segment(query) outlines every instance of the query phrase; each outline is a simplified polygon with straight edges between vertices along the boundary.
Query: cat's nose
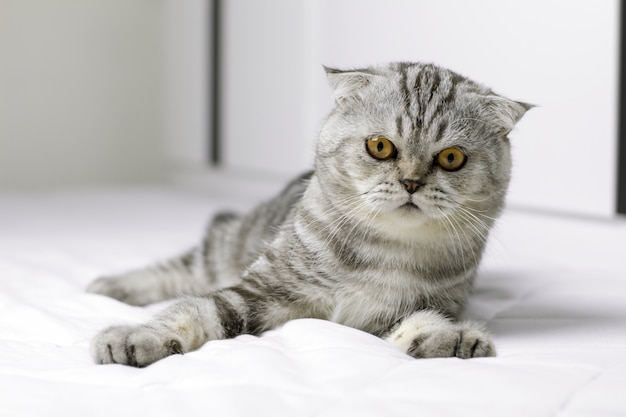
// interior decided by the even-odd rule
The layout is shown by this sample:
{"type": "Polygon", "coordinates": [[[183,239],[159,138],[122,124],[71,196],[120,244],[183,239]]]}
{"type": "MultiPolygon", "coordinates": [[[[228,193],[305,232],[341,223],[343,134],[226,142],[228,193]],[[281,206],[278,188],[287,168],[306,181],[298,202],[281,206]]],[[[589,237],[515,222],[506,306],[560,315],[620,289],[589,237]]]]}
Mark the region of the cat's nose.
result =
{"type": "Polygon", "coordinates": [[[404,179],[399,181],[401,182],[401,183],[405,188],[409,194],[412,194],[416,192],[423,184],[421,181],[417,180],[408,179],[404,179]]]}

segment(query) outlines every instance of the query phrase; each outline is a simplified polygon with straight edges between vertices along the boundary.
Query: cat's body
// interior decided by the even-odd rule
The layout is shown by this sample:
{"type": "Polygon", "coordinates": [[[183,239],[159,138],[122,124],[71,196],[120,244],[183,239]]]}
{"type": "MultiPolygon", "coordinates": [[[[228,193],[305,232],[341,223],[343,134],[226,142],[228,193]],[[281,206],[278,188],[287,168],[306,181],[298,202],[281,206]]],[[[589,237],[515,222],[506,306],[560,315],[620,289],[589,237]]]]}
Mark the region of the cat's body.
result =
{"type": "Polygon", "coordinates": [[[343,72],[326,69],[337,104],[321,130],[314,171],[292,182],[283,193],[246,216],[217,215],[200,246],[161,265],[94,282],[89,290],[139,305],[185,294],[190,294],[145,325],[113,327],[100,332],[91,345],[96,362],[144,366],[170,354],[188,352],[209,340],[232,337],[244,333],[257,334],[296,318],[310,317],[330,320],[378,335],[415,357],[451,356],[468,357],[496,354],[489,336],[476,324],[455,322],[469,293],[492,224],[502,208],[510,174],[510,153],[507,135],[529,106],[505,99],[449,70],[426,64],[396,63],[364,70],[343,72]]]}

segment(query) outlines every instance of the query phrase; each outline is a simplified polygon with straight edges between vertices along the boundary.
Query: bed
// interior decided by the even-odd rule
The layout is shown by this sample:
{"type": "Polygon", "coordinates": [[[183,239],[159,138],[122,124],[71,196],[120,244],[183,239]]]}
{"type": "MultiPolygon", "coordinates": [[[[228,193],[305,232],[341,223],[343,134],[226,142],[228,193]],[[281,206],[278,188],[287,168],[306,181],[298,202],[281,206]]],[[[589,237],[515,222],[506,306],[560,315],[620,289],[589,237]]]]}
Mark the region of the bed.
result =
{"type": "Polygon", "coordinates": [[[111,324],[140,323],[166,306],[167,302],[144,307],[128,306],[110,298],[85,293],[84,288],[95,277],[141,266],[186,249],[197,240],[210,214],[230,206],[244,211],[248,202],[167,188],[145,187],[0,195],[0,416],[165,416],[561,416],[626,416],[626,221],[566,217],[508,209],[494,232],[464,316],[485,322],[494,337],[499,355],[494,358],[413,360],[372,335],[332,323],[311,319],[295,320],[257,337],[245,335],[229,340],[210,342],[194,353],[172,356],[143,369],[114,365],[95,365],[89,355],[90,338],[100,329],[111,324]]]}

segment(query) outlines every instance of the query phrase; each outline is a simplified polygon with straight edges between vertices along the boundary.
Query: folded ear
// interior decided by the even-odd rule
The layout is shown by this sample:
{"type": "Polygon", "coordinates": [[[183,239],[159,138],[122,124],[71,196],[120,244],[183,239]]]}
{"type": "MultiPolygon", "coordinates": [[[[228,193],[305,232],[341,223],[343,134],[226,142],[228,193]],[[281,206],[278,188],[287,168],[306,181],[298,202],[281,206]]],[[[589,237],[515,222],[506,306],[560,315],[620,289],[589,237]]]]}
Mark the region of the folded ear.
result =
{"type": "Polygon", "coordinates": [[[533,105],[508,99],[497,95],[490,95],[485,97],[487,110],[487,116],[490,120],[490,122],[496,125],[504,134],[508,134],[522,118],[526,112],[535,106],[533,105]]]}
{"type": "Polygon", "coordinates": [[[358,92],[370,83],[374,75],[364,70],[354,70],[344,71],[324,66],[330,86],[331,86],[334,98],[337,104],[341,104],[348,99],[358,97],[358,92]]]}

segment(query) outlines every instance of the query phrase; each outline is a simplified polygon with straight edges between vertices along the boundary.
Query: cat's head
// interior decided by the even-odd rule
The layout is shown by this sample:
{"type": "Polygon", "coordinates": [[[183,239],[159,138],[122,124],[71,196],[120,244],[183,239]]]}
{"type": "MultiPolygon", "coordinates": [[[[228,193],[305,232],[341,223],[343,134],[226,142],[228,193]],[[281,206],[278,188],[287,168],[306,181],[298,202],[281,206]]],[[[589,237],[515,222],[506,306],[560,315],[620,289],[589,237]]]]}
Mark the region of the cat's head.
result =
{"type": "Polygon", "coordinates": [[[502,208],[510,177],[511,161],[508,134],[530,106],[497,95],[487,88],[444,68],[429,64],[413,63],[393,63],[388,65],[348,71],[325,68],[337,104],[322,128],[317,148],[316,171],[325,193],[338,208],[390,228],[409,228],[426,223],[480,223],[488,227],[502,208]]]}

